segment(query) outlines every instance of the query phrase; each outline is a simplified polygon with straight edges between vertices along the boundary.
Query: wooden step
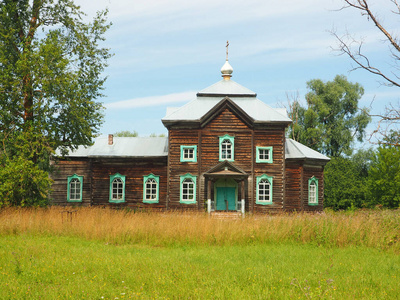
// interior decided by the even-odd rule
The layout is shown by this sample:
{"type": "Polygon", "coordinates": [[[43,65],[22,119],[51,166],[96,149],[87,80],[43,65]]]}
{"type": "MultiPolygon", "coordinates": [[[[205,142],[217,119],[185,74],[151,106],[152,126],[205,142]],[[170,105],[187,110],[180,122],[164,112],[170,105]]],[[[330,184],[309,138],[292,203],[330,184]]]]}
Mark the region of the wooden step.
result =
{"type": "Polygon", "coordinates": [[[219,219],[238,219],[242,218],[242,213],[240,212],[234,211],[230,212],[222,211],[214,211],[212,212],[211,213],[211,217],[219,219]]]}

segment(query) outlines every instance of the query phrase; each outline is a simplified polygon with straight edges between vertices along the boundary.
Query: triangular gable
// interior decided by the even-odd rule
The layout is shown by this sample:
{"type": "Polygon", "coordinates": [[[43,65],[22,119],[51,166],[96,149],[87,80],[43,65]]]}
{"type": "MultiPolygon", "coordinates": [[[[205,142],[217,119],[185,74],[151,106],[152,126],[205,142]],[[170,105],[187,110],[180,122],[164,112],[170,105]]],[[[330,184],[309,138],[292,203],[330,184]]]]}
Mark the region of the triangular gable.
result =
{"type": "Polygon", "coordinates": [[[204,172],[204,176],[241,176],[248,177],[249,175],[242,169],[231,162],[227,161],[223,161],[213,167],[205,173],[204,172]]]}
{"type": "Polygon", "coordinates": [[[254,119],[251,117],[241,108],[233,101],[228,97],[223,98],[220,102],[207,112],[204,116],[200,118],[200,127],[204,127],[208,124],[213,120],[221,113],[226,109],[228,109],[231,111],[242,121],[250,128],[252,128],[254,123],[254,119]]]}

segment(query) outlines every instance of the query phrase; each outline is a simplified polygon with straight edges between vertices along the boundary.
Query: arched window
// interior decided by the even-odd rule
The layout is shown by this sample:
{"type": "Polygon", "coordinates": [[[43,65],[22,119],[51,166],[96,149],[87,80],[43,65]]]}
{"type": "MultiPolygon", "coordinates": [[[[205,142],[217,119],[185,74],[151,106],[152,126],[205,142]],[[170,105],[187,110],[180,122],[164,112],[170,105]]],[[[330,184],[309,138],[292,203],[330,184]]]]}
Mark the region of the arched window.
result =
{"type": "Polygon", "coordinates": [[[311,205],[318,205],[318,180],[317,178],[313,176],[313,177],[309,179],[308,184],[308,204],[311,205]]]}
{"type": "Polygon", "coordinates": [[[121,175],[118,173],[110,177],[110,202],[116,202],[116,203],[125,201],[125,176],[121,175]]]}
{"type": "Polygon", "coordinates": [[[72,202],[81,202],[82,200],[82,190],[83,176],[79,176],[75,174],[72,176],[68,176],[68,180],[67,201],[72,202]]]}
{"type": "Polygon", "coordinates": [[[180,194],[180,201],[181,203],[192,204],[196,202],[196,176],[193,176],[189,174],[187,174],[181,177],[180,183],[181,181],[180,194]]]}
{"type": "Polygon", "coordinates": [[[222,161],[226,160],[231,161],[235,160],[234,159],[234,137],[232,137],[228,135],[225,135],[219,138],[219,140],[220,145],[219,146],[219,160],[222,161]]]}
{"type": "Polygon", "coordinates": [[[146,203],[158,203],[159,199],[159,176],[156,176],[152,174],[145,176],[144,175],[143,195],[143,202],[146,203]]]}
{"type": "Polygon", "coordinates": [[[227,139],[226,139],[222,141],[221,146],[221,159],[224,160],[228,160],[232,159],[232,143],[227,139]]]}
{"type": "Polygon", "coordinates": [[[265,205],[274,203],[272,201],[273,178],[264,174],[264,175],[257,177],[257,195],[256,204],[261,204],[265,205]]]}

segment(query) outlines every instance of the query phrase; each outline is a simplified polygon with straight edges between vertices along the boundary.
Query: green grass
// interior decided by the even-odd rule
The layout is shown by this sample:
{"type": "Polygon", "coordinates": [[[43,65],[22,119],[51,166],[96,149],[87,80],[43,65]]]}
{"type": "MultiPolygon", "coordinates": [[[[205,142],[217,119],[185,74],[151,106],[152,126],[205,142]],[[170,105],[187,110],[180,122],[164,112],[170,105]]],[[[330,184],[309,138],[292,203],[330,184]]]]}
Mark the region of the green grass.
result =
{"type": "Polygon", "coordinates": [[[82,237],[59,236],[52,233],[19,233],[15,234],[1,234],[0,239],[0,299],[188,299],[381,299],[397,299],[400,294],[400,259],[398,254],[373,248],[351,246],[342,248],[320,246],[293,242],[277,243],[254,243],[238,245],[205,245],[153,246],[141,244],[125,244],[117,245],[98,240],[89,240],[82,237]]]}

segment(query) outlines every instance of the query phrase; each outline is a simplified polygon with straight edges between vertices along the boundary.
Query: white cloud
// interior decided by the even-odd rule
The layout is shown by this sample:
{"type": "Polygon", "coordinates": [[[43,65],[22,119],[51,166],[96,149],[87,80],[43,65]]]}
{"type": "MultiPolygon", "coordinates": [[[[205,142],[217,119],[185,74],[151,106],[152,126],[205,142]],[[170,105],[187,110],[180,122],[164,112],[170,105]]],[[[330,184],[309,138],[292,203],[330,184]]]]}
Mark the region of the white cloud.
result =
{"type": "Polygon", "coordinates": [[[163,106],[173,103],[188,102],[186,101],[192,100],[195,96],[197,92],[191,91],[185,91],[187,92],[175,93],[166,95],[137,98],[110,103],[105,104],[107,109],[126,109],[142,107],[163,106]]]}

